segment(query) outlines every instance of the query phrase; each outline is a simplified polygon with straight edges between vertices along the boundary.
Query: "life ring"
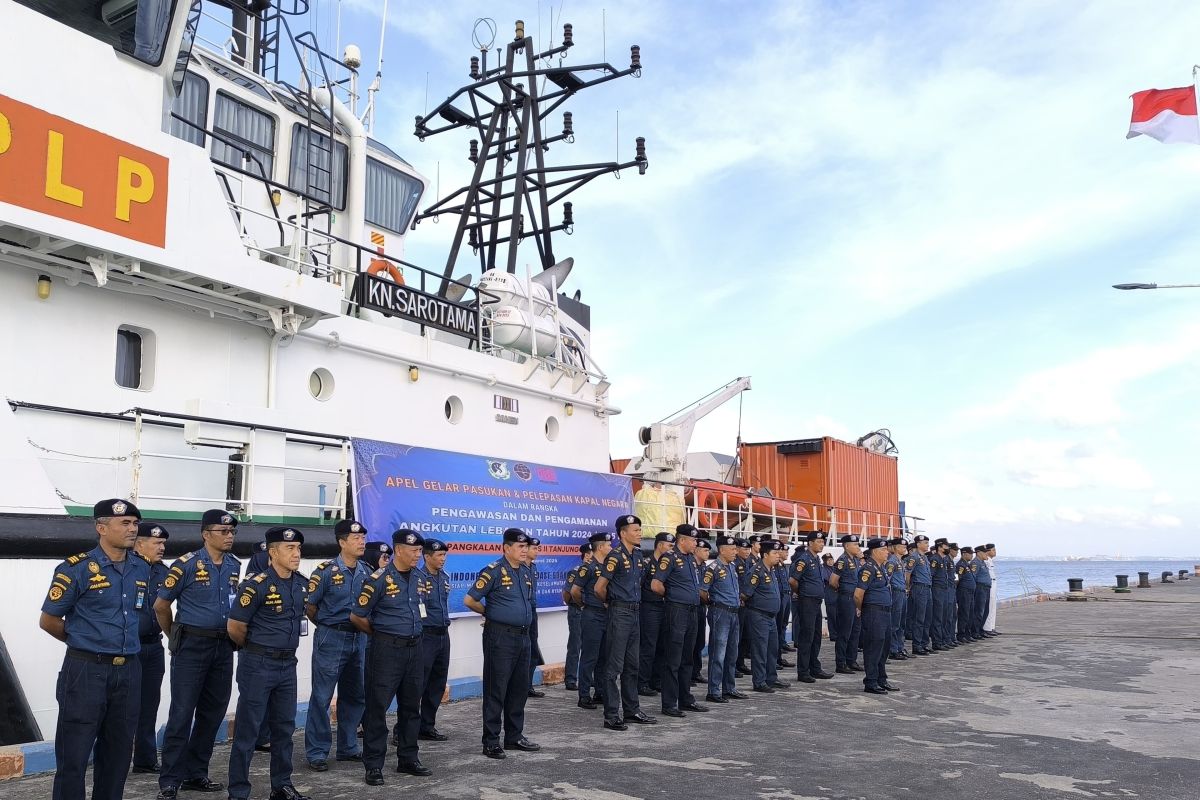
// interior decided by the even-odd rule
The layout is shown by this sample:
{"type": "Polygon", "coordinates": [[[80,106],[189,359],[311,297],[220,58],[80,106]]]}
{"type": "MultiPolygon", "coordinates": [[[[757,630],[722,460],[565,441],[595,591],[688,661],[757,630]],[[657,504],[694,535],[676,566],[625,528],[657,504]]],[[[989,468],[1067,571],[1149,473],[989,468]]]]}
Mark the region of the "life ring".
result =
{"type": "Polygon", "coordinates": [[[405,283],[402,273],[396,266],[386,259],[375,258],[371,260],[366,274],[380,277],[384,273],[395,283],[399,285],[404,285],[405,283]]]}
{"type": "Polygon", "coordinates": [[[698,521],[702,528],[714,530],[725,530],[740,521],[742,516],[739,503],[731,504],[723,498],[721,493],[705,489],[698,489],[695,493],[695,503],[698,514],[698,521]]]}

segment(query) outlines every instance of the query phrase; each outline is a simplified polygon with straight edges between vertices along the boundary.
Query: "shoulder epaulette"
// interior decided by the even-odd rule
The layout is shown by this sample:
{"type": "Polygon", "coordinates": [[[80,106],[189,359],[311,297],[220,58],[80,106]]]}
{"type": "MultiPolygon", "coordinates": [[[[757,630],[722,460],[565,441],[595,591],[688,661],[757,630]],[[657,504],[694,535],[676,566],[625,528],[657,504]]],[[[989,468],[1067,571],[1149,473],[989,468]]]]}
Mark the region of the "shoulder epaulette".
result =
{"type": "Polygon", "coordinates": [[[315,569],[317,571],[326,569],[333,562],[330,560],[320,562],[320,563],[316,565],[315,569]]]}
{"type": "Polygon", "coordinates": [[[265,581],[267,576],[266,573],[258,573],[252,580],[256,583],[262,584],[265,581]]]}
{"type": "Polygon", "coordinates": [[[70,556],[66,559],[66,563],[73,565],[77,564],[89,556],[87,551],[70,556]]]}
{"type": "Polygon", "coordinates": [[[370,576],[372,580],[380,578],[384,573],[386,568],[380,568],[373,572],[370,576]]]}
{"type": "Polygon", "coordinates": [[[179,563],[186,563],[194,557],[195,553],[193,552],[189,552],[180,557],[178,560],[179,563]]]}

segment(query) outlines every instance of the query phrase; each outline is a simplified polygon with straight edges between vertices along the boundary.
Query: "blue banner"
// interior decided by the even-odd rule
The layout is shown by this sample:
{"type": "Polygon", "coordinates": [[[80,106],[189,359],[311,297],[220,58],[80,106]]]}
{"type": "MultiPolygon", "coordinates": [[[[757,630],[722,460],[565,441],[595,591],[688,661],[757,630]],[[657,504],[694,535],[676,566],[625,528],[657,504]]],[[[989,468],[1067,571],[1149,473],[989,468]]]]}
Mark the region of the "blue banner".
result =
{"type": "Polygon", "coordinates": [[[369,529],[369,540],[390,542],[395,529],[409,527],[425,537],[441,539],[451,546],[445,569],[451,578],[450,610],[457,616],[468,612],[462,600],[482,568],[500,557],[503,530],[516,526],[542,541],[537,563],[539,609],[563,608],[561,592],[567,572],[581,562],[578,547],[597,531],[611,532],[616,517],[631,512],[632,486],[628,476],[591,472],[495,457],[481,456],[353,438],[355,516],[369,529]]]}

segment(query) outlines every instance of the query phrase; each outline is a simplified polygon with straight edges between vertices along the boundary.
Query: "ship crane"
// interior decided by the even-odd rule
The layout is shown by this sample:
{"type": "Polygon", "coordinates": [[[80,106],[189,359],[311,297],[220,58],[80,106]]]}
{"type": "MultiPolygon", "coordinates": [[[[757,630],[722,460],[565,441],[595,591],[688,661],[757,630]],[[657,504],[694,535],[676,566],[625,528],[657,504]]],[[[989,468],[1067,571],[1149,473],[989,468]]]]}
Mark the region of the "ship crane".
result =
{"type": "Polygon", "coordinates": [[[684,468],[684,463],[696,423],[701,419],[731,399],[751,388],[749,376],[737,378],[694,402],[670,417],[639,429],[639,442],[645,447],[643,456],[631,462],[625,474],[642,475],[653,473],[658,480],[683,484],[687,478],[684,468]]]}

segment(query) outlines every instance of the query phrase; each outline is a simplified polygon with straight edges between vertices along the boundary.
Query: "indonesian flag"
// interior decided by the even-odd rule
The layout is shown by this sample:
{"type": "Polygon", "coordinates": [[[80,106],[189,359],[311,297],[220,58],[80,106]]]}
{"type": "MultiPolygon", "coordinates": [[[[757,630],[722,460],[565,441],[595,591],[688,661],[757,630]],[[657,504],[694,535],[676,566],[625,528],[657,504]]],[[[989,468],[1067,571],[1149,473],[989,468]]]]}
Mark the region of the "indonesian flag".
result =
{"type": "Polygon", "coordinates": [[[1133,106],[1131,123],[1127,138],[1145,135],[1164,143],[1183,143],[1200,144],[1200,119],[1197,115],[1197,103],[1195,86],[1162,90],[1154,89],[1141,91],[1132,95],[1133,106]]]}

